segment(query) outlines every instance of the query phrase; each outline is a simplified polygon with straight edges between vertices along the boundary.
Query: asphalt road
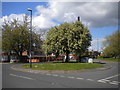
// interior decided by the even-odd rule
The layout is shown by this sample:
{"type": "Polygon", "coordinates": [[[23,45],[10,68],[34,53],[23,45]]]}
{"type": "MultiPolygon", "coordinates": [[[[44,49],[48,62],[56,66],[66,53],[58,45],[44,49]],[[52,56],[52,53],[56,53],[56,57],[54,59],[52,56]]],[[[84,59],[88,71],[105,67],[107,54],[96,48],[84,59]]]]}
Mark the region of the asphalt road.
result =
{"type": "Polygon", "coordinates": [[[2,64],[0,62],[0,89],[2,89],[2,64]]]}
{"type": "Polygon", "coordinates": [[[2,67],[2,88],[118,88],[118,84],[120,83],[118,80],[118,78],[120,75],[119,73],[118,75],[118,63],[107,63],[106,65],[108,64],[112,66],[112,68],[106,69],[103,68],[95,70],[94,69],[85,71],[84,72],[68,73],[44,73],[26,72],[10,69],[14,65],[18,66],[21,64],[3,64],[2,67]]]}

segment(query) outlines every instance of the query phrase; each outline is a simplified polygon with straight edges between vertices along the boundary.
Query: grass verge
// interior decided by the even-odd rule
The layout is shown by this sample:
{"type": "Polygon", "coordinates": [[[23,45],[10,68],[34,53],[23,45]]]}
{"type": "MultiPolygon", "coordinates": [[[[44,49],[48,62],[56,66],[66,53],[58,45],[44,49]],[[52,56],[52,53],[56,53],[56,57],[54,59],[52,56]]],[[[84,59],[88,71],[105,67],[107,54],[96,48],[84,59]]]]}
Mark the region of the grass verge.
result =
{"type": "Polygon", "coordinates": [[[98,58],[98,59],[106,61],[111,61],[118,62],[119,61],[120,63],[120,59],[110,58],[98,58]]]}
{"type": "MultiPolygon", "coordinates": [[[[37,64],[32,64],[32,69],[45,70],[77,70],[86,69],[90,69],[102,67],[104,66],[102,64],[92,63],[39,63],[37,64]]],[[[29,64],[25,65],[23,65],[22,68],[29,69],[30,69],[29,64]]]]}

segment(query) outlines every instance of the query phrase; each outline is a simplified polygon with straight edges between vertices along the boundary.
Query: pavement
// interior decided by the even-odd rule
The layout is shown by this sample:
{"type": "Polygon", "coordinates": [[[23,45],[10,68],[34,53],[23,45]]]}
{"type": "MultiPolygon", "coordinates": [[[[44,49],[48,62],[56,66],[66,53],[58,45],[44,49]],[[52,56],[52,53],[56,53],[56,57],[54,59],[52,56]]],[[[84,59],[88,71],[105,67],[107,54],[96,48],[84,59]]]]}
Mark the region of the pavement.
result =
{"type": "MultiPolygon", "coordinates": [[[[91,69],[81,70],[77,72],[66,72],[52,71],[54,72],[47,70],[49,71],[43,70],[39,70],[23,69],[19,67],[22,65],[24,64],[3,64],[2,67],[3,71],[2,76],[3,74],[2,83],[2,87],[5,88],[117,88],[119,87],[119,83],[118,78],[120,75],[119,73],[118,75],[118,63],[116,62],[112,62],[100,61],[100,63],[104,65],[104,67],[103,68],[91,69]]],[[[95,63],[99,63],[99,61],[100,60],[94,60],[95,63]]]]}

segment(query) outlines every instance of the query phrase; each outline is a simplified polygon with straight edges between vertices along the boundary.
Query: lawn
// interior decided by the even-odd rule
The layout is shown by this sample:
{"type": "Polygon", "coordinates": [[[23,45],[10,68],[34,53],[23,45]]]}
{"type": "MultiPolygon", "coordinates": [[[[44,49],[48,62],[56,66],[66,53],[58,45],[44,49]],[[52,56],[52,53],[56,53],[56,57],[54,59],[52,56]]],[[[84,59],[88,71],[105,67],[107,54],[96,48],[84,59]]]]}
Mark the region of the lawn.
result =
{"type": "Polygon", "coordinates": [[[97,59],[108,61],[115,61],[115,62],[119,61],[120,63],[120,59],[110,58],[99,58],[97,59]]]}
{"type": "MultiPolygon", "coordinates": [[[[102,64],[92,63],[39,63],[37,64],[32,64],[32,69],[46,70],[77,70],[86,69],[90,69],[102,67],[104,66],[102,64]]],[[[29,69],[30,69],[29,64],[25,65],[23,65],[22,68],[29,69]]]]}

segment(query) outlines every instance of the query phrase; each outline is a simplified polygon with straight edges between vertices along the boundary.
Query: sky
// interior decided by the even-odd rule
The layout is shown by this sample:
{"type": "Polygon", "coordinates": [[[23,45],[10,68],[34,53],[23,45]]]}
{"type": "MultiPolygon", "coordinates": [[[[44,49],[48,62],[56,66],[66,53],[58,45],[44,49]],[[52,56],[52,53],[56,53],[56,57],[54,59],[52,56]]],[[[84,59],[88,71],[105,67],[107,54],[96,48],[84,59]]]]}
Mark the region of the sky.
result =
{"type": "Polygon", "coordinates": [[[76,0],[72,1],[64,0],[65,1],[57,0],[48,0],[45,2],[41,1],[41,2],[36,1],[38,2],[33,1],[35,2],[8,2],[9,1],[2,2],[2,17],[0,18],[1,24],[3,23],[4,19],[10,21],[15,18],[17,18],[22,21],[24,19],[22,18],[24,14],[30,15],[30,12],[27,11],[27,7],[28,8],[32,9],[33,13],[33,24],[38,30],[41,29],[51,28],[52,27],[60,24],[66,22],[70,23],[73,22],[77,21],[77,17],[80,16],[82,22],[86,27],[87,25],[89,29],[92,36],[92,40],[90,50],[98,50],[100,51],[102,47],[103,49],[102,42],[106,40],[105,37],[114,33],[118,28],[118,2],[106,2],[106,0],[99,0],[99,2],[79,2],[76,0]]]}

